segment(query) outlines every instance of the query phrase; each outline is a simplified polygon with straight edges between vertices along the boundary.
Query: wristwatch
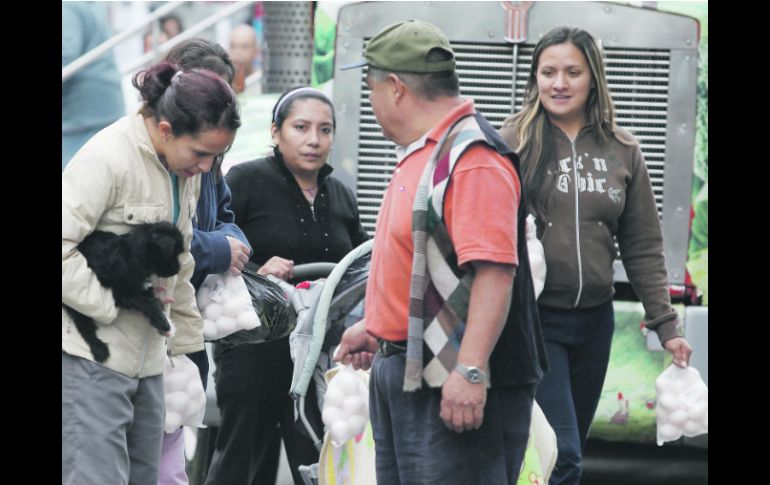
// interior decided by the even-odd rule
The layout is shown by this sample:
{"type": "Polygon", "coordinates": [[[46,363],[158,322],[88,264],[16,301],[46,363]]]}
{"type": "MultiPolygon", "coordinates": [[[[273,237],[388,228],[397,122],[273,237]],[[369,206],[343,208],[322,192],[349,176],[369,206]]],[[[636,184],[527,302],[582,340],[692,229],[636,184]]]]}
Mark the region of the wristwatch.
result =
{"type": "Polygon", "coordinates": [[[480,369],[472,366],[468,367],[460,363],[456,363],[454,370],[458,371],[462,375],[470,382],[474,384],[485,382],[488,382],[489,378],[487,374],[480,369]]]}

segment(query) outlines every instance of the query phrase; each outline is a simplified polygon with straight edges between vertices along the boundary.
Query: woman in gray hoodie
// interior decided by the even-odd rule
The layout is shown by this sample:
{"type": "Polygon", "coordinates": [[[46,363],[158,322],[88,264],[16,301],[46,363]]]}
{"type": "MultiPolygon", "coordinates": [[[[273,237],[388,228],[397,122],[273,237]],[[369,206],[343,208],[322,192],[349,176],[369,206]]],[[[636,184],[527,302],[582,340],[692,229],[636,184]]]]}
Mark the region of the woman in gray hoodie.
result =
{"type": "Polygon", "coordinates": [[[662,235],[650,179],[637,141],[626,131],[616,126],[600,49],[588,31],[560,26],[547,33],[536,45],[523,109],[506,121],[499,133],[520,156],[526,194],[537,219],[538,232],[545,251],[547,272],[545,287],[538,301],[550,369],[538,387],[536,398],[557,434],[558,460],[549,484],[579,484],[582,452],[600,397],[609,360],[614,323],[613,303],[613,263],[617,255],[612,236],[616,236],[628,278],[644,307],[646,328],[656,331],[663,346],[673,354],[675,364],[684,367],[690,362],[691,346],[676,332],[677,312],[671,307],[663,250],[662,235]]]}

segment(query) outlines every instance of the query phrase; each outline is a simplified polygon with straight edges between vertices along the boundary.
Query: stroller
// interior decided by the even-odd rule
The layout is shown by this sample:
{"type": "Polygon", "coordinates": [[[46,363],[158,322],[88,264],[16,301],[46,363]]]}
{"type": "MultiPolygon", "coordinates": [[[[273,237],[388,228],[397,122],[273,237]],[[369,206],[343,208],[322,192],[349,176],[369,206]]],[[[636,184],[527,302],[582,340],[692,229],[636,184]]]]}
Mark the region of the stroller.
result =
{"type": "MultiPolygon", "coordinates": [[[[369,240],[347,254],[334,268],[326,279],[302,284],[296,288],[284,283],[283,288],[287,292],[297,314],[296,326],[290,337],[291,354],[294,362],[294,371],[290,392],[295,404],[295,424],[306,433],[320,452],[319,464],[298,467],[306,485],[368,485],[376,483],[374,443],[369,422],[362,433],[338,447],[333,446],[329,432],[319,433],[323,428],[323,422],[315,422],[306,411],[308,406],[318,406],[319,410],[323,409],[323,399],[328,383],[341,367],[335,367],[331,358],[344,330],[364,317],[364,299],[373,241],[369,240]],[[311,384],[315,386],[317,402],[307,402],[308,390],[311,384]]],[[[520,484],[546,483],[556,461],[556,436],[539,407],[534,403],[529,443],[519,479],[520,484]]]]}

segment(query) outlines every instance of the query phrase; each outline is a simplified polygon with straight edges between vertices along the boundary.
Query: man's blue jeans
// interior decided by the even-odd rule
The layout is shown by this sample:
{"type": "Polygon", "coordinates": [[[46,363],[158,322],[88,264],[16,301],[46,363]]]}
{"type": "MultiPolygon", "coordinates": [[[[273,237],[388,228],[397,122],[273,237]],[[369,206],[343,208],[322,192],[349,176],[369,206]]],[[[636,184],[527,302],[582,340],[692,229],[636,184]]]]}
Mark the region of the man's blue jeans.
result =
{"type": "Polygon", "coordinates": [[[546,345],[550,371],[545,374],[537,389],[536,399],[557,436],[558,455],[556,464],[548,485],[578,485],[582,474],[581,459],[588,434],[601,394],[608,365],[614,325],[614,312],[611,300],[596,307],[586,309],[564,310],[540,306],[540,318],[546,345]]]}
{"type": "Polygon", "coordinates": [[[405,353],[385,357],[377,355],[372,368],[370,383],[370,411],[376,454],[377,483],[391,485],[449,485],[516,484],[527,445],[535,384],[488,390],[482,426],[477,430],[456,433],[445,426],[440,417],[441,389],[425,389],[413,392],[403,392],[405,353]]]}

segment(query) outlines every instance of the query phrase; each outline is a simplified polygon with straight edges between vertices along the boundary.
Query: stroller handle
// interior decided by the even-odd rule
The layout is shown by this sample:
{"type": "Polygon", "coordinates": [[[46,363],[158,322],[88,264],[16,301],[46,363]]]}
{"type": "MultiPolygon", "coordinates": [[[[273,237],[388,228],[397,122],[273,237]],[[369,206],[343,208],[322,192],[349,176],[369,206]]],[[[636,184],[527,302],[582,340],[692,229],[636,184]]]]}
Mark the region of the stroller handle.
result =
{"type": "Polygon", "coordinates": [[[335,267],[337,263],[327,262],[316,262],[312,263],[308,263],[295,265],[293,268],[293,275],[292,280],[300,280],[322,278],[327,277],[335,267]]]}

